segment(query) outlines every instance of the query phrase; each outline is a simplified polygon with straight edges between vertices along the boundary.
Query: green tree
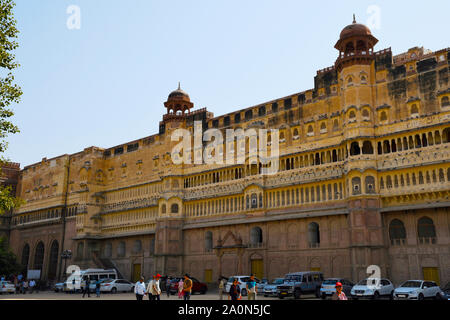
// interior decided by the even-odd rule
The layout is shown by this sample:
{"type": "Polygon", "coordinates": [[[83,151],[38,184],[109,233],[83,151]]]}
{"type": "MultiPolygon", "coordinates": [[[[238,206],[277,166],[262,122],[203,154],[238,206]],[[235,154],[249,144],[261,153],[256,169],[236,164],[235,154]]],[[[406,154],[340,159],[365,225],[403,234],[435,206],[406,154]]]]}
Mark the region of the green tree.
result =
{"type": "Polygon", "coordinates": [[[5,238],[0,237],[0,274],[3,275],[8,276],[11,274],[15,274],[21,272],[23,267],[17,262],[17,258],[13,252],[11,251],[5,238]]]}
{"type": "MultiPolygon", "coordinates": [[[[16,27],[17,22],[14,17],[13,9],[15,5],[14,1],[10,0],[0,0],[0,165],[7,160],[2,155],[7,148],[8,144],[5,138],[10,134],[14,134],[19,132],[18,127],[9,120],[14,114],[10,107],[11,104],[19,102],[22,94],[22,90],[18,85],[14,83],[14,79],[13,70],[20,66],[15,60],[14,50],[19,46],[17,40],[19,31],[16,27]]],[[[15,199],[11,192],[11,188],[6,186],[0,186],[0,214],[7,212],[13,208],[19,206],[22,201],[15,199]]]]}

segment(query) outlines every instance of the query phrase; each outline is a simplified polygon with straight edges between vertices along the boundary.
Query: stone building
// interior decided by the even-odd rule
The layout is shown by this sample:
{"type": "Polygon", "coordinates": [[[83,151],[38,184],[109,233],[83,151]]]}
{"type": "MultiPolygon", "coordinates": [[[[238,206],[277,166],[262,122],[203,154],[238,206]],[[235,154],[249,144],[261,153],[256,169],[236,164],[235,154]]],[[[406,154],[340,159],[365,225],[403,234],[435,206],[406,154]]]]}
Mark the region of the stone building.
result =
{"type": "MultiPolygon", "coordinates": [[[[442,283],[450,280],[450,218],[449,214],[450,176],[450,129],[449,48],[433,52],[417,46],[400,55],[393,55],[390,48],[375,52],[377,40],[366,26],[354,22],[343,29],[335,46],[339,53],[334,65],[317,72],[312,89],[216,117],[205,109],[195,110],[189,95],[179,88],[171,93],[164,105],[167,109],[156,134],[110,148],[89,147],[77,153],[63,155],[27,166],[20,173],[17,194],[28,201],[12,217],[10,240],[23,265],[42,270],[42,278],[55,280],[61,273],[60,252],[70,248],[74,254],[68,263],[86,267],[116,267],[123,277],[134,280],[141,274],[147,277],[155,273],[178,275],[186,272],[209,283],[222,275],[255,273],[259,277],[274,278],[293,271],[322,270],[326,277],[341,276],[356,281],[368,276],[365,271],[369,265],[380,265],[382,275],[397,283],[412,278],[427,278],[442,283]],[[173,164],[170,151],[178,142],[171,141],[171,135],[177,127],[194,131],[194,121],[202,121],[203,129],[254,128],[279,129],[280,146],[279,171],[276,175],[261,175],[261,164],[249,160],[237,165],[173,164]]],[[[225,143],[219,152],[231,153],[239,147],[234,141],[225,143]]],[[[193,150],[192,159],[200,150],[193,150]]]]}

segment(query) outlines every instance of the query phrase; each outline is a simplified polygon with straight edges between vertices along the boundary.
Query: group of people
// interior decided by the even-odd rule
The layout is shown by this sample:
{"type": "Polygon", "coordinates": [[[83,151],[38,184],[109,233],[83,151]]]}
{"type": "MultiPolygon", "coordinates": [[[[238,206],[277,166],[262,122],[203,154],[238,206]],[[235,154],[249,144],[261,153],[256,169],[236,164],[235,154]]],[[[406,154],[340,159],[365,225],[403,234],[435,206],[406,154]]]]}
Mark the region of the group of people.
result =
{"type": "MultiPolygon", "coordinates": [[[[250,277],[249,281],[246,282],[246,289],[248,300],[256,300],[257,290],[256,281],[253,273],[250,277]]],[[[236,279],[238,278],[234,278],[232,285],[230,286],[229,295],[229,299],[234,300],[241,300],[242,298],[241,293],[241,289],[240,285],[243,284],[236,279]]],[[[223,301],[223,295],[226,290],[226,285],[227,281],[226,278],[222,277],[219,280],[219,299],[223,301]]]]}
{"type": "MultiPolygon", "coordinates": [[[[83,284],[82,288],[83,288],[82,293],[82,297],[83,299],[87,293],[89,299],[90,295],[90,285],[92,281],[91,280],[89,276],[85,276],[83,280],[83,284]]],[[[98,278],[95,282],[95,287],[96,297],[98,298],[100,297],[101,289],[100,291],[101,285],[101,280],[99,279],[98,278]]],[[[76,285],[75,279],[73,279],[72,286],[72,292],[75,293],[76,291],[76,285]]]]}
{"type": "MultiPolygon", "coordinates": [[[[152,277],[154,278],[145,286],[144,277],[141,277],[139,281],[135,285],[135,290],[136,298],[139,302],[143,300],[144,296],[148,296],[149,300],[160,300],[160,296],[162,292],[160,285],[161,274],[158,274],[152,277]]],[[[192,292],[192,287],[193,283],[188,274],[184,274],[184,279],[180,279],[178,283],[178,296],[180,299],[189,300],[192,292]]],[[[172,279],[169,277],[167,277],[166,282],[166,293],[168,298],[170,295],[170,286],[172,279]]]]}
{"type": "Polygon", "coordinates": [[[37,289],[37,284],[35,280],[33,279],[27,279],[21,274],[17,275],[12,275],[7,279],[5,275],[0,276],[1,281],[10,281],[14,284],[16,293],[26,294],[27,292],[32,293],[37,289]]]}
{"type": "MultiPolygon", "coordinates": [[[[229,299],[234,300],[241,300],[242,298],[241,293],[241,289],[240,285],[242,284],[237,278],[233,278],[235,279],[230,287],[229,294],[229,299]]],[[[250,275],[250,280],[246,284],[246,291],[248,296],[248,300],[256,300],[257,290],[256,282],[254,275],[250,275]]],[[[345,294],[342,290],[342,283],[337,282],[335,286],[336,290],[335,294],[332,297],[333,300],[348,300],[345,294]]],[[[223,301],[223,294],[226,290],[226,282],[227,284],[226,278],[222,277],[219,280],[219,299],[223,301]]]]}

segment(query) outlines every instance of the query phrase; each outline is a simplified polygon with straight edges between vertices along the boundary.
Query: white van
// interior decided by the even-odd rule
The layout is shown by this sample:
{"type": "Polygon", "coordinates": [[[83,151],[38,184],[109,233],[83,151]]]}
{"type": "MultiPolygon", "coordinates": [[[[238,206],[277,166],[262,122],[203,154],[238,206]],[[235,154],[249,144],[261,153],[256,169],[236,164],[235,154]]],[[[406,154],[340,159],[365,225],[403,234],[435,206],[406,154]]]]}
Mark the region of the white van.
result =
{"type": "Polygon", "coordinates": [[[73,291],[73,281],[75,278],[75,289],[78,291],[84,288],[83,280],[87,275],[90,280],[90,289],[95,291],[95,284],[98,280],[109,279],[117,279],[118,275],[116,269],[85,269],[87,270],[82,270],[77,274],[76,272],[72,275],[67,278],[64,285],[64,291],[73,291]]]}

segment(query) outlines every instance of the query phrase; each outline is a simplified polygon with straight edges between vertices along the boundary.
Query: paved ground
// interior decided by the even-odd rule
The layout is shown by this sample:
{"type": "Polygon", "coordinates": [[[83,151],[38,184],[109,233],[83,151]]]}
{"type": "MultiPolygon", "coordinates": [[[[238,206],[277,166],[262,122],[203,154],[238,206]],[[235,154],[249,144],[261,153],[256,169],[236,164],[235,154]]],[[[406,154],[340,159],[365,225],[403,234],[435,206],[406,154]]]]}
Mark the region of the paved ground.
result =
{"type": "MultiPolygon", "coordinates": [[[[82,300],[82,294],[74,294],[58,293],[51,291],[42,291],[38,293],[26,294],[0,294],[0,300],[72,300],[82,300]]],[[[98,300],[136,300],[134,293],[118,293],[114,294],[106,293],[102,293],[100,298],[96,297],[95,293],[92,293],[90,298],[86,297],[83,299],[98,300]]],[[[217,292],[209,292],[204,295],[196,294],[191,296],[191,300],[218,300],[219,298],[217,292]]],[[[165,293],[161,295],[161,300],[178,300],[178,296],[172,295],[168,298],[165,293]]],[[[278,298],[272,297],[268,297],[258,296],[256,300],[278,300],[278,298]]],[[[310,300],[317,299],[314,295],[305,295],[301,298],[310,300]]],[[[242,298],[246,300],[247,296],[242,298]]],[[[291,298],[285,298],[288,299],[293,299],[291,298]]]]}

